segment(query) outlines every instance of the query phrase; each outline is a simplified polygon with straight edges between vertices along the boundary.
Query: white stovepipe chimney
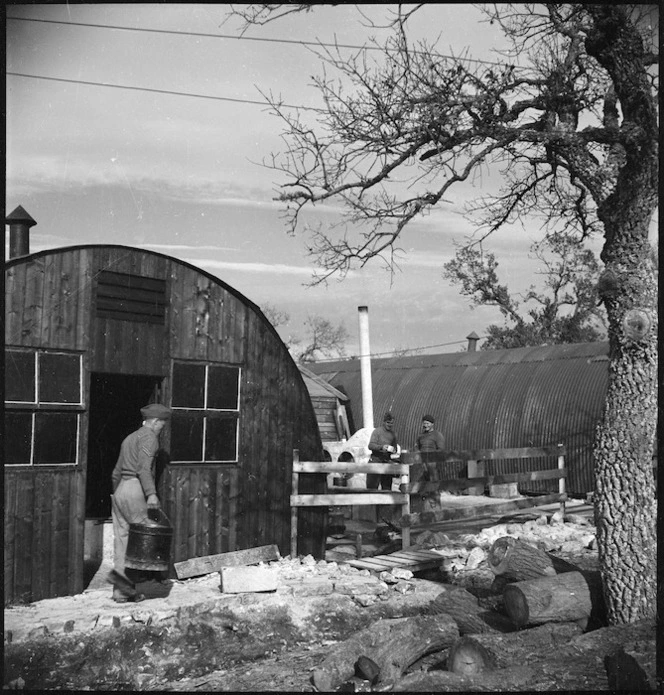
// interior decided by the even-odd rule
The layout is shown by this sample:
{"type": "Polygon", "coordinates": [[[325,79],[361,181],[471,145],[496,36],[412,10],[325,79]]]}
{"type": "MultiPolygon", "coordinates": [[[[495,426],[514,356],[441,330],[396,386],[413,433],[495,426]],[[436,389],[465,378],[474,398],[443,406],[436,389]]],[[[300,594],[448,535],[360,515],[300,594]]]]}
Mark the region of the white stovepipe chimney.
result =
{"type": "Polygon", "coordinates": [[[361,380],[362,398],[363,426],[366,428],[373,428],[373,410],[372,385],[369,333],[368,310],[367,306],[359,306],[358,311],[359,333],[360,355],[361,380]]]}

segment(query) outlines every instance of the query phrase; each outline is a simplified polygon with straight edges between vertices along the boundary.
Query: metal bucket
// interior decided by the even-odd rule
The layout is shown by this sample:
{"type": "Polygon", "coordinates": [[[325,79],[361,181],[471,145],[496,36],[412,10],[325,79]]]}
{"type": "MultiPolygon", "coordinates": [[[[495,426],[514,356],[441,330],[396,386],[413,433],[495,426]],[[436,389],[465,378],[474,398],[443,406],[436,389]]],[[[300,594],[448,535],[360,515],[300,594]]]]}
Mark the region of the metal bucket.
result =
{"type": "Polygon", "coordinates": [[[143,524],[130,524],[125,562],[125,567],[139,570],[156,571],[167,571],[169,568],[170,554],[173,530],[167,517],[161,510],[157,510],[158,519],[148,518],[143,524]]]}

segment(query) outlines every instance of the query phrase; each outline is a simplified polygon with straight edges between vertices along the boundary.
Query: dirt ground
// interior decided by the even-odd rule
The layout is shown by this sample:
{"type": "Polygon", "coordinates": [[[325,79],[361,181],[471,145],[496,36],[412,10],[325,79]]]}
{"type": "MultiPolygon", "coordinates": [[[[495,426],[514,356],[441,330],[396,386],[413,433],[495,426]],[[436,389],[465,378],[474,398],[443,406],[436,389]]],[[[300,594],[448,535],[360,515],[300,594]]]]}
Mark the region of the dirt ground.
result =
{"type": "MultiPolygon", "coordinates": [[[[44,631],[21,641],[5,642],[3,688],[29,691],[60,690],[227,692],[313,692],[312,672],[325,661],[337,645],[381,619],[428,615],[433,598],[453,584],[472,593],[488,607],[495,607],[496,599],[479,579],[482,566],[473,571],[446,575],[439,570],[428,570],[409,579],[403,593],[391,590],[378,597],[351,595],[282,592],[275,596],[224,601],[206,600],[220,592],[211,576],[174,585],[170,600],[181,605],[185,596],[197,595],[198,605],[162,620],[140,619],[110,623],[107,629],[53,633],[44,631]]],[[[549,625],[521,630],[514,654],[515,667],[498,671],[485,678],[462,678],[445,671],[446,651],[426,655],[410,666],[400,683],[374,685],[373,690],[396,690],[452,692],[475,691],[610,691],[603,657],[625,642],[654,638],[654,624],[602,628],[585,633],[577,626],[564,624],[558,637],[549,625]],[[552,639],[560,641],[556,649],[551,649],[552,639]]],[[[80,618],[109,600],[110,590],[99,571],[86,596],[61,599],[80,618]]],[[[338,577],[344,563],[324,562],[301,569],[308,572],[308,581],[326,582],[331,571],[338,577]]],[[[582,569],[596,569],[597,553],[587,552],[575,555],[557,553],[582,569]]],[[[356,679],[341,688],[347,691],[371,691],[370,683],[356,679]]],[[[355,570],[341,580],[377,582],[376,578],[355,570]]],[[[288,566],[290,587],[303,585],[297,569],[288,566]]],[[[166,606],[169,597],[135,604],[139,614],[141,606],[166,606]]]]}

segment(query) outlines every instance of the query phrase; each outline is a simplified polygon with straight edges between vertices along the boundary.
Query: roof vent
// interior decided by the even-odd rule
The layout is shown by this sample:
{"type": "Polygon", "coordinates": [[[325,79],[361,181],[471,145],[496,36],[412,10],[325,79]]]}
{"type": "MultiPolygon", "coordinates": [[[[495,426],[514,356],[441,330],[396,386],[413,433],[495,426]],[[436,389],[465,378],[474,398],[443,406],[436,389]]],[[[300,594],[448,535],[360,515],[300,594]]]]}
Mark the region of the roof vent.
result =
{"type": "Polygon", "coordinates": [[[477,343],[480,338],[474,331],[466,337],[468,341],[467,351],[469,352],[477,350],[477,343]]]}

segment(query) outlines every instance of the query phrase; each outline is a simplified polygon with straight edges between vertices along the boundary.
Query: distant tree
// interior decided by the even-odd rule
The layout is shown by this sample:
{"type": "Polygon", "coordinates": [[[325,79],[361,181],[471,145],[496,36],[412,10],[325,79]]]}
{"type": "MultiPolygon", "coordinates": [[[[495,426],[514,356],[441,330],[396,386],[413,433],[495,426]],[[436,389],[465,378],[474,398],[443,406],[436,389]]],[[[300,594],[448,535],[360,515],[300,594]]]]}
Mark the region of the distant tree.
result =
{"type": "Polygon", "coordinates": [[[330,321],[319,316],[311,315],[305,320],[306,334],[306,339],[297,343],[305,346],[300,348],[295,347],[294,353],[296,361],[303,363],[312,362],[324,358],[341,358],[345,356],[345,344],[349,337],[348,332],[343,323],[334,326],[330,321]]]}
{"type": "MultiPolygon", "coordinates": [[[[610,623],[618,624],[656,615],[656,500],[652,464],[657,416],[657,289],[648,233],[658,201],[658,6],[607,3],[495,4],[485,10],[487,19],[502,30],[510,45],[499,64],[475,63],[441,56],[423,41],[414,46],[408,39],[408,14],[395,4],[394,32],[382,54],[320,48],[318,52],[326,67],[339,73],[314,80],[324,99],[325,112],[318,118],[292,110],[274,98],[268,98],[274,113],[283,120],[286,150],[267,164],[286,177],[281,195],[291,233],[296,230],[304,207],[336,199],[344,204],[347,226],[312,228],[310,248],[321,270],[318,281],[378,258],[394,269],[400,236],[410,222],[442,203],[450,190],[491,165],[500,172],[504,186],[495,196],[485,196],[474,209],[485,236],[514,221],[538,216],[551,229],[585,236],[603,233],[603,270],[597,288],[608,315],[609,377],[604,412],[595,439],[595,513],[600,565],[610,623]]],[[[307,5],[249,5],[263,10],[262,21],[278,12],[307,5]]]]}
{"type": "Polygon", "coordinates": [[[274,327],[277,328],[280,326],[289,324],[290,319],[290,315],[286,312],[279,309],[275,306],[269,303],[265,303],[261,308],[262,312],[274,327]]]}
{"type": "MultiPolygon", "coordinates": [[[[289,325],[290,320],[290,314],[277,308],[277,307],[269,303],[265,303],[261,308],[268,321],[276,328],[289,325]]],[[[299,339],[289,333],[286,337],[282,337],[283,342],[292,354],[293,350],[299,343],[299,339]]]]}
{"type": "MultiPolygon", "coordinates": [[[[345,357],[345,345],[348,338],[348,332],[343,323],[335,326],[328,320],[316,315],[309,315],[304,323],[305,329],[305,338],[290,334],[283,340],[296,362],[311,362],[321,358],[345,357]]],[[[265,316],[275,328],[287,325],[290,321],[290,315],[286,312],[267,302],[261,308],[265,316]]]]}
{"type": "Polygon", "coordinates": [[[599,263],[593,252],[582,247],[576,238],[565,233],[553,232],[530,248],[541,265],[540,274],[544,276],[544,290],[538,290],[532,285],[519,303],[505,285],[501,285],[496,271],[499,265],[493,253],[483,253],[481,243],[458,249],[455,258],[444,265],[443,275],[453,284],[460,286],[461,294],[470,298],[472,306],[496,306],[504,316],[507,326],[489,325],[486,330],[487,338],[482,344],[482,349],[495,349],[566,343],[591,342],[606,339],[603,311],[598,302],[597,283],[600,272],[599,263]]]}

